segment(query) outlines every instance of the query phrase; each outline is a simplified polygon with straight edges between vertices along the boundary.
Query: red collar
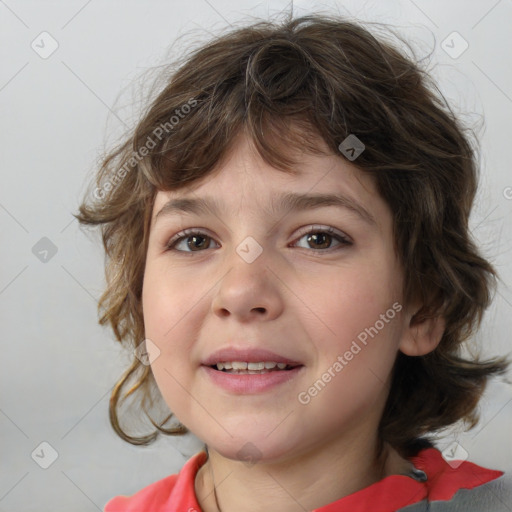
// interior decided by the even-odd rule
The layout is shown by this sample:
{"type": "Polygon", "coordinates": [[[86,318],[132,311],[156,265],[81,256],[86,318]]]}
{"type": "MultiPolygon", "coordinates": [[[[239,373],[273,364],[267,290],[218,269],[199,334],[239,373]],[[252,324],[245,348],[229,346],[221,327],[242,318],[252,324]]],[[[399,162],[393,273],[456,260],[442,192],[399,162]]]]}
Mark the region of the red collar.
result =
{"type": "MultiPolygon", "coordinates": [[[[401,475],[391,475],[363,489],[317,509],[312,512],[376,512],[393,512],[427,498],[431,501],[441,500],[449,501],[459,489],[472,489],[504,475],[501,471],[490,470],[467,461],[463,462],[456,468],[452,468],[443,458],[440,452],[434,448],[428,448],[419,452],[411,461],[417,469],[424,471],[428,477],[425,482],[420,482],[410,477],[401,475]]],[[[127,512],[135,510],[142,511],[163,512],[186,511],[190,510],[201,511],[195,495],[195,477],[199,469],[207,460],[206,452],[201,451],[188,460],[177,475],[171,475],[146,487],[131,497],[121,496],[112,499],[105,507],[104,512],[127,512]]]]}
{"type": "Polygon", "coordinates": [[[448,501],[461,489],[471,489],[486,483],[501,476],[504,472],[486,469],[468,461],[462,462],[456,469],[449,465],[436,448],[428,448],[419,452],[417,456],[410,459],[415,467],[425,472],[428,478],[425,482],[420,482],[410,477],[401,475],[391,475],[372,485],[323,507],[317,509],[312,512],[365,512],[369,510],[373,512],[392,512],[426,499],[430,501],[448,501]]]}

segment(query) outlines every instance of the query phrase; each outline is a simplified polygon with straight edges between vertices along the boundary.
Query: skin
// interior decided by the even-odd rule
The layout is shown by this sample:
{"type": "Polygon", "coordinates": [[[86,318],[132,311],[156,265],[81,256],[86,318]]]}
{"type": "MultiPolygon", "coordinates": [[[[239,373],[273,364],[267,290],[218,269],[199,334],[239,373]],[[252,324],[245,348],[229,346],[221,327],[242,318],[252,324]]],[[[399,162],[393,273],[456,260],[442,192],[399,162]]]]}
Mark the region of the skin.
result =
{"type": "Polygon", "coordinates": [[[374,483],[386,475],[406,472],[412,466],[387,445],[377,460],[377,428],[388,393],[391,370],[399,349],[410,355],[422,355],[436,348],[444,328],[441,318],[416,323],[413,316],[421,304],[402,304],[403,271],[393,248],[392,212],[377,192],[374,181],[341,155],[319,156],[301,154],[295,176],[282,173],[262,161],[246,137],[241,135],[220,167],[204,181],[177,191],[156,193],[143,286],[143,306],[146,336],[161,351],[151,365],[158,386],[171,412],[209,447],[209,461],[199,470],[195,483],[196,494],[203,511],[267,510],[300,511],[318,508],[374,483]],[[298,376],[264,393],[234,394],[214,385],[201,369],[201,361],[216,350],[229,346],[264,348],[301,362],[304,366],[298,376]],[[352,197],[376,219],[372,225],[349,209],[330,206],[290,213],[271,211],[269,197],[285,192],[310,193],[337,193],[352,197]],[[325,387],[305,405],[298,401],[298,394],[308,390],[366,328],[371,326],[397,302],[403,307],[325,387]],[[169,198],[214,196],[223,208],[221,215],[177,213],[155,217],[169,198]],[[264,251],[254,262],[248,264],[235,250],[248,235],[254,238],[264,251]],[[165,249],[170,239],[188,227],[203,232],[202,248],[193,250],[190,235],[171,250],[165,249]],[[352,243],[346,246],[334,237],[308,241],[308,231],[324,233],[329,226],[352,243]],[[255,464],[240,462],[239,450],[248,442],[258,449],[255,464]]]}

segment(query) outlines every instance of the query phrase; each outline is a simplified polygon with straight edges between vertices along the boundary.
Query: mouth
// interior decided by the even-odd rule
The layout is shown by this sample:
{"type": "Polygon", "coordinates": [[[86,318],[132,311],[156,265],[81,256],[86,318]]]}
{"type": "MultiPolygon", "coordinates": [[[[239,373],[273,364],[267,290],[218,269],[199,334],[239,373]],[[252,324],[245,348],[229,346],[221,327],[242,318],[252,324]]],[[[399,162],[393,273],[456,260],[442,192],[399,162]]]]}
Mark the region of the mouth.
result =
{"type": "Polygon", "coordinates": [[[304,369],[304,365],[289,361],[276,361],[270,360],[258,361],[259,358],[253,361],[223,360],[216,362],[209,361],[210,364],[203,364],[202,368],[209,383],[232,395],[251,395],[278,391],[280,386],[288,386],[300,376],[304,369]]]}
{"type": "Polygon", "coordinates": [[[209,383],[229,394],[240,395],[251,395],[276,391],[281,386],[289,387],[291,382],[298,378],[305,368],[304,363],[285,355],[261,348],[240,348],[232,346],[215,351],[202,361],[201,366],[209,383]]]}
{"type": "Polygon", "coordinates": [[[214,370],[228,374],[245,375],[259,375],[275,372],[286,372],[302,366],[301,364],[289,363],[270,361],[253,362],[237,361],[222,361],[208,366],[214,370]]]}

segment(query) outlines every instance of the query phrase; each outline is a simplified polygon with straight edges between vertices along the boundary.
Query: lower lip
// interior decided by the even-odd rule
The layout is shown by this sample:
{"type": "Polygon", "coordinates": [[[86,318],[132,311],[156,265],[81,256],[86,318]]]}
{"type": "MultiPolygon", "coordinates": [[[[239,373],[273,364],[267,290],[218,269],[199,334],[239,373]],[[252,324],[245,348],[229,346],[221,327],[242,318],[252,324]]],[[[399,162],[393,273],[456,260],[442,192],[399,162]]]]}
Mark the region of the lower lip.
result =
{"type": "Polygon", "coordinates": [[[303,366],[296,367],[290,370],[276,371],[260,374],[232,374],[217,370],[207,366],[202,366],[205,372],[214,383],[227,391],[239,394],[248,394],[264,392],[274,388],[279,385],[289,381],[295,378],[303,368],[303,366]]]}

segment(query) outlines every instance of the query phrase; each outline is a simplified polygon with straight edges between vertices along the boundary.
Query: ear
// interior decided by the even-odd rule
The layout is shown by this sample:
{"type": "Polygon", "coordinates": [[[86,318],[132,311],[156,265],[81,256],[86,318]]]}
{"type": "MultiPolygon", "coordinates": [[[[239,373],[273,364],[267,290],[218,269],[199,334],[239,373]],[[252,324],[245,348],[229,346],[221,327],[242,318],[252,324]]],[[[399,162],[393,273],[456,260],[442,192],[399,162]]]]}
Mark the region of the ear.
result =
{"type": "Polygon", "coordinates": [[[402,338],[399,347],[400,351],[409,356],[419,356],[427,354],[433,351],[439,344],[446,328],[446,323],[444,318],[440,315],[433,317],[425,318],[420,308],[412,308],[413,313],[406,319],[406,325],[402,334],[402,338]]]}

